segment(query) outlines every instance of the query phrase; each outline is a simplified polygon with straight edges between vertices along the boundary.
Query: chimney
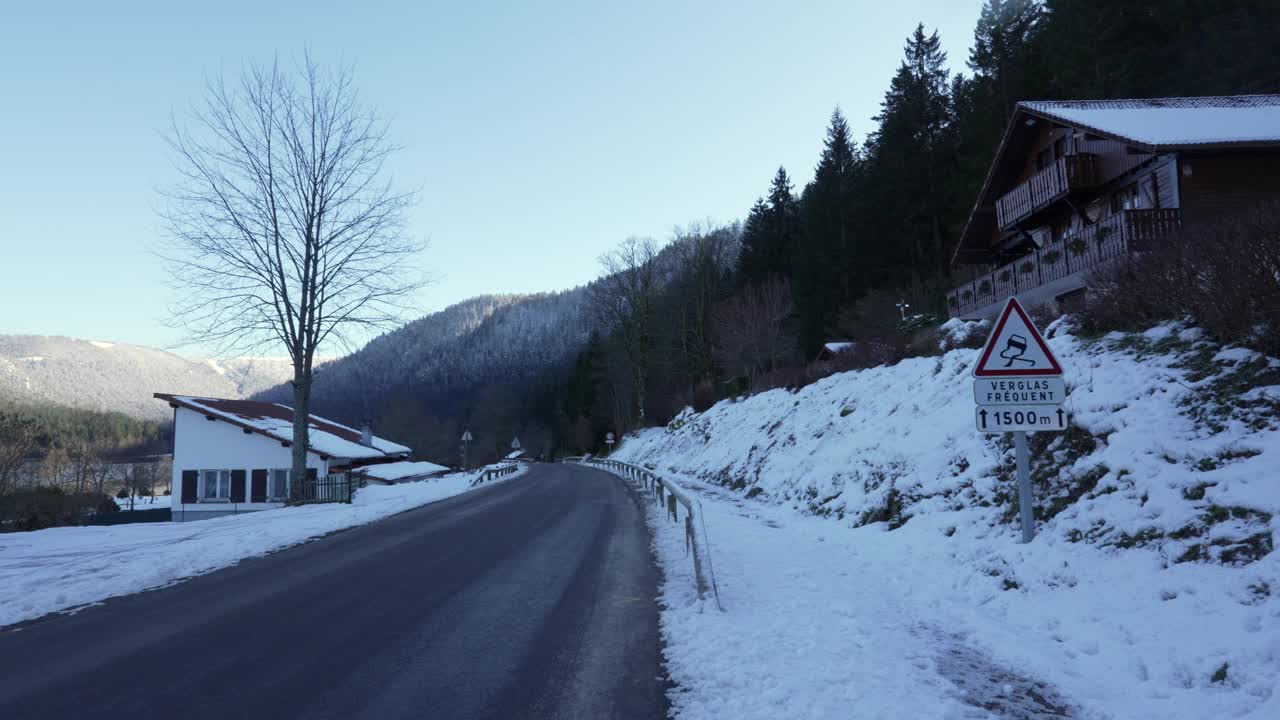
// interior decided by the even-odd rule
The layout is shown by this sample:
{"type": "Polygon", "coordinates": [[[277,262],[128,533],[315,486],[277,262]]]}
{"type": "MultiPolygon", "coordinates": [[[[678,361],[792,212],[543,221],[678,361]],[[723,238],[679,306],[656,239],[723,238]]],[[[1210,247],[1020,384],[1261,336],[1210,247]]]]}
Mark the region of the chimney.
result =
{"type": "Polygon", "coordinates": [[[361,422],[361,431],[360,444],[367,447],[373,447],[372,421],[367,419],[361,422]]]}

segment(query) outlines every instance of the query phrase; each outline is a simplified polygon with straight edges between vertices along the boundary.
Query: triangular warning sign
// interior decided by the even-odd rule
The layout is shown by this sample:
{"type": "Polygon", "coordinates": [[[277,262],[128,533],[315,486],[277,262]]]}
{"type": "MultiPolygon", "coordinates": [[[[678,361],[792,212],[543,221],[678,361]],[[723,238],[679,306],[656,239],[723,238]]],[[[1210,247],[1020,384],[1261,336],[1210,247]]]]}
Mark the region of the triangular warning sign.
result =
{"type": "Polygon", "coordinates": [[[1010,298],[1000,315],[973,371],[973,377],[1042,376],[1061,376],[1064,371],[1025,311],[1015,298],[1010,298]]]}

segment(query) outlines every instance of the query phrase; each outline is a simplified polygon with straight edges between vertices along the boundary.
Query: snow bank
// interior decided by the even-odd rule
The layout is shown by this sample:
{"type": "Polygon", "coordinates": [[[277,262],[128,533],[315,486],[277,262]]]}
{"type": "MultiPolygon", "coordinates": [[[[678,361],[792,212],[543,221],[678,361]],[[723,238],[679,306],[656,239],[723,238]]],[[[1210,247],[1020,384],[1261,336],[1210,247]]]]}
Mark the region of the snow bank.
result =
{"type": "MultiPolygon", "coordinates": [[[[243,559],[262,555],[349,527],[369,523],[397,513],[469,491],[475,473],[456,473],[436,480],[359,489],[352,503],[283,508],[186,523],[156,523],[101,527],[57,528],[25,533],[0,534],[0,626],[171,583],[231,565],[243,559]]],[[[498,479],[497,483],[520,476],[521,472],[498,479]]]]}
{"type": "Polygon", "coordinates": [[[1011,451],[1006,442],[985,439],[973,429],[969,349],[829,378],[797,392],[773,391],[716,407],[626,439],[615,458],[654,466],[702,495],[712,555],[726,615],[704,610],[693,600],[681,533],[656,520],[658,553],[665,570],[663,626],[679,717],[970,717],[975,705],[1015,717],[1051,716],[1054,708],[1069,707],[1080,717],[1149,718],[1280,717],[1280,556],[1274,553],[1280,498],[1276,389],[1280,363],[1248,352],[1221,352],[1186,327],[1164,326],[1144,335],[1113,335],[1088,343],[1061,332],[1048,342],[1065,366],[1076,432],[1033,437],[1040,535],[1032,545],[1018,545],[1011,451]]]}

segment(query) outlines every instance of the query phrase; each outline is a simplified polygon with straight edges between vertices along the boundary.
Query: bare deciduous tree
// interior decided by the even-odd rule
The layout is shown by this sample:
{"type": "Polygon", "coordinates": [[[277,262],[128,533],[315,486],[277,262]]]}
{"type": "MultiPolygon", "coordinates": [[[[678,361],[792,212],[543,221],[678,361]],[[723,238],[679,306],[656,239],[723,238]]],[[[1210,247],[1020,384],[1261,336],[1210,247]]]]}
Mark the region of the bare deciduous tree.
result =
{"type": "Polygon", "coordinates": [[[138,462],[130,464],[124,471],[122,488],[126,493],[130,510],[134,509],[137,498],[142,497],[150,497],[154,495],[155,487],[160,478],[161,465],[157,462],[138,462]]]}
{"type": "Polygon", "coordinates": [[[14,414],[0,412],[0,497],[7,495],[19,486],[30,458],[37,451],[40,433],[39,425],[33,420],[14,414]]]}
{"type": "Polygon", "coordinates": [[[745,289],[742,293],[723,302],[717,312],[715,331],[716,340],[715,349],[718,361],[727,369],[745,376],[753,386],[759,374],[775,371],[795,350],[794,339],[786,332],[786,323],[792,312],[792,296],[788,283],[772,277],[763,284],[745,289]]]}
{"type": "Polygon", "coordinates": [[[404,235],[403,217],[413,195],[393,192],[383,165],[396,148],[389,141],[386,123],[360,102],[349,67],[325,74],[308,55],[294,72],[251,64],[233,86],[218,77],[209,83],[203,104],[193,109],[189,126],[174,122],[169,140],[183,181],[169,192],[165,216],[172,240],[165,253],[176,286],[185,296],[173,309],[174,323],[186,330],[190,340],[245,353],[283,344],[293,363],[294,376],[293,477],[305,477],[310,399],[316,350],[328,344],[350,345],[353,332],[365,332],[397,321],[409,295],[423,284],[409,264],[422,247],[404,235]]]}
{"type": "Polygon", "coordinates": [[[671,246],[676,265],[672,284],[675,306],[673,316],[674,345],[682,364],[681,370],[691,389],[714,378],[715,370],[711,337],[713,333],[713,317],[716,304],[739,252],[740,232],[736,225],[714,227],[708,223],[705,227],[694,226],[678,231],[671,246]]]}
{"type": "Polygon", "coordinates": [[[639,421],[643,425],[645,414],[646,383],[654,352],[654,318],[660,283],[657,263],[658,249],[653,240],[648,238],[629,238],[616,249],[602,256],[600,260],[605,274],[592,288],[593,309],[602,325],[613,331],[620,340],[624,354],[632,375],[634,397],[639,421]]]}

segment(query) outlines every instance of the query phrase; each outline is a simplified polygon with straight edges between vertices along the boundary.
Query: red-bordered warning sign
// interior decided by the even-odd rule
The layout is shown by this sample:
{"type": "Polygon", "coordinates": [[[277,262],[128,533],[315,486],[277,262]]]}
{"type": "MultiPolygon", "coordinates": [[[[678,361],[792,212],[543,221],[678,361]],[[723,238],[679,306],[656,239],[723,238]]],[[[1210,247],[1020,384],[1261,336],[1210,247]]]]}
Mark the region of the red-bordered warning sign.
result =
{"type": "Polygon", "coordinates": [[[1015,298],[1010,298],[1000,315],[973,371],[973,377],[1044,376],[1059,376],[1063,374],[1062,367],[1025,311],[1015,298]]]}

